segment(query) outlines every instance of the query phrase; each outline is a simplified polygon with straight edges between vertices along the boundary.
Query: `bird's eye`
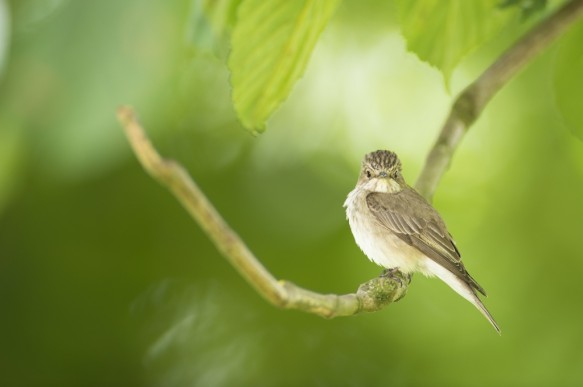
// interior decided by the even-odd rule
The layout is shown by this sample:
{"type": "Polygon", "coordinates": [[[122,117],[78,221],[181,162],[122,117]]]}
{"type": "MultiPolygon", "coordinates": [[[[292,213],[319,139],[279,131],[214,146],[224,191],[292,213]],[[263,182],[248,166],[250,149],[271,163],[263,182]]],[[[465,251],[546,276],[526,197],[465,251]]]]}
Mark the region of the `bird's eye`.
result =
{"type": "Polygon", "coordinates": [[[370,170],[367,170],[365,171],[367,178],[371,178],[372,175],[370,170]]]}
{"type": "Polygon", "coordinates": [[[398,177],[398,172],[394,172],[392,176],[393,179],[397,179],[398,177]]]}

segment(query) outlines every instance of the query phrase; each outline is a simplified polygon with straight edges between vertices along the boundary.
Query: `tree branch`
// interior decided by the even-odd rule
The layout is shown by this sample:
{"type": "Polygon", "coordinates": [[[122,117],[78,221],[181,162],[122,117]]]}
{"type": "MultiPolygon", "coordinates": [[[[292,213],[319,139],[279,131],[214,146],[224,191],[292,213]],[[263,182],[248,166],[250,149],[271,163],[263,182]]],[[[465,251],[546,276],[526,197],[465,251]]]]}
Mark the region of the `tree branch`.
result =
{"type": "Polygon", "coordinates": [[[152,145],[136,118],[133,110],[128,107],[121,107],[118,111],[118,117],[124,128],[129,141],[140,162],[147,172],[161,184],[169,189],[204,231],[223,255],[259,294],[274,305],[283,308],[301,310],[328,318],[353,315],[363,312],[377,311],[389,304],[398,300],[405,295],[409,279],[399,272],[393,272],[391,276],[382,276],[371,280],[360,286],[356,293],[344,295],[320,294],[299,287],[290,282],[276,280],[254,255],[240,238],[227,224],[182,166],[171,160],[163,159],[152,145]]]}
{"type": "MultiPolygon", "coordinates": [[[[303,310],[323,317],[330,318],[380,310],[389,304],[398,301],[406,294],[409,278],[397,271],[371,280],[361,285],[356,293],[341,295],[316,293],[288,282],[275,279],[253,254],[241,239],[228,225],[194,182],[183,167],[174,161],[162,158],[150,142],[130,107],[121,107],[118,111],[118,117],[124,128],[129,141],[140,162],[147,172],[161,184],[169,189],[208,236],[222,254],[259,294],[274,305],[282,308],[303,310]]],[[[449,165],[452,156],[466,130],[472,125],[493,95],[535,56],[547,47],[583,14],[583,0],[573,0],[528,33],[505,53],[474,82],[464,90],[456,100],[437,140],[429,154],[416,186],[417,190],[430,200],[439,181],[449,165]]]]}
{"type": "Polygon", "coordinates": [[[415,187],[418,192],[431,201],[438,184],[449,165],[452,157],[464,134],[476,120],[494,95],[514,76],[528,64],[532,59],[543,51],[583,15],[583,0],[573,0],[568,2],[554,14],[541,22],[512,46],[501,56],[458,96],[441,130],[440,134],[429,153],[415,187]]]}

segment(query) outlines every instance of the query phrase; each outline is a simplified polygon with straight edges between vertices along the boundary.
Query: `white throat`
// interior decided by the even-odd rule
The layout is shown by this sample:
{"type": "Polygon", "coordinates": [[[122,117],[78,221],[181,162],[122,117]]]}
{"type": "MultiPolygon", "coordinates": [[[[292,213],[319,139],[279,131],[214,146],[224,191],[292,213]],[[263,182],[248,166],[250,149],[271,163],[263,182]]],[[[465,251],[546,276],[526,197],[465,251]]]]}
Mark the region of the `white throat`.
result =
{"type": "Polygon", "coordinates": [[[373,178],[365,183],[363,187],[366,190],[372,192],[391,193],[395,193],[399,192],[403,189],[400,184],[393,179],[389,178],[373,178]]]}

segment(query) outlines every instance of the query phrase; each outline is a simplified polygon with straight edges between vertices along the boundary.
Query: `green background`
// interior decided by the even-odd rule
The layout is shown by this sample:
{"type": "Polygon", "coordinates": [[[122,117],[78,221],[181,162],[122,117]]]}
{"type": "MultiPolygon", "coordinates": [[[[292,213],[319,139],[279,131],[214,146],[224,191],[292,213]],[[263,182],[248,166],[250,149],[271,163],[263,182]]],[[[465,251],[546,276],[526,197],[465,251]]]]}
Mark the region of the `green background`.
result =
{"type": "MultiPolygon", "coordinates": [[[[140,169],[114,117],[119,104],[133,104],[160,152],[183,163],[219,210],[274,275],[318,292],[349,293],[381,271],[366,259],[354,243],[341,204],[355,183],[363,154],[384,147],[400,154],[406,178],[412,185],[454,97],[532,22],[517,23],[496,39],[466,58],[452,75],[448,93],[442,74],[406,51],[392,5],[344,1],[319,41],[302,79],[260,137],[253,137],[239,125],[230,100],[229,75],[222,61],[209,54],[197,55],[189,30],[191,1],[149,1],[7,0],[10,23],[0,37],[8,46],[0,61],[0,167],[0,386],[574,386],[583,384],[583,295],[581,241],[583,237],[583,144],[565,127],[553,94],[553,74],[561,45],[576,51],[579,46],[558,41],[497,95],[464,139],[434,199],[462,253],[467,268],[489,293],[485,303],[502,327],[501,338],[471,305],[438,280],[415,276],[405,299],[377,313],[329,320],[295,311],[282,311],[267,304],[230,267],[173,197],[140,169]]],[[[573,82],[561,81],[561,95],[577,98],[583,72],[573,72],[573,82]]]]}

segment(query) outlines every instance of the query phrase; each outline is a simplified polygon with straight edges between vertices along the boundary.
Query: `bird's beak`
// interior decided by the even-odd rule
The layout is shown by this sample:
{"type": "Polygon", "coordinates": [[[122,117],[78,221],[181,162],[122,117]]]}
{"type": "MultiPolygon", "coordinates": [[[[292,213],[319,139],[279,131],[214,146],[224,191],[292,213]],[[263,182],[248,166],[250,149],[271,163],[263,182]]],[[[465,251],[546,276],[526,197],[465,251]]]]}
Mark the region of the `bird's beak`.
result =
{"type": "Polygon", "coordinates": [[[380,178],[386,178],[388,176],[386,172],[382,171],[384,172],[380,172],[379,175],[380,178]]]}

